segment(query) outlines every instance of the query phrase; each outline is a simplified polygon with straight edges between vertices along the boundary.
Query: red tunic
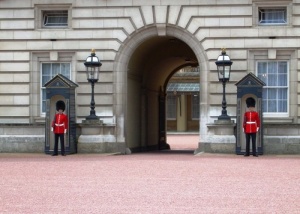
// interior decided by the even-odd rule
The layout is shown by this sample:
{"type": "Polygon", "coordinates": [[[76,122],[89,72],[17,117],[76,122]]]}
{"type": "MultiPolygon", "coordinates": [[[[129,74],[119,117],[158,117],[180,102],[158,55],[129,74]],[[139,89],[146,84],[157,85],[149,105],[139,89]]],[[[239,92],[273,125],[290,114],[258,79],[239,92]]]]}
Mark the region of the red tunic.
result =
{"type": "Polygon", "coordinates": [[[247,133],[256,133],[258,128],[260,127],[260,121],[259,114],[255,111],[246,111],[244,115],[244,120],[243,124],[244,132],[247,133]]]}
{"type": "Polygon", "coordinates": [[[68,128],[68,119],[67,115],[63,114],[56,113],[55,118],[52,123],[53,130],[55,134],[63,134],[66,128],[67,130],[68,128]]]}

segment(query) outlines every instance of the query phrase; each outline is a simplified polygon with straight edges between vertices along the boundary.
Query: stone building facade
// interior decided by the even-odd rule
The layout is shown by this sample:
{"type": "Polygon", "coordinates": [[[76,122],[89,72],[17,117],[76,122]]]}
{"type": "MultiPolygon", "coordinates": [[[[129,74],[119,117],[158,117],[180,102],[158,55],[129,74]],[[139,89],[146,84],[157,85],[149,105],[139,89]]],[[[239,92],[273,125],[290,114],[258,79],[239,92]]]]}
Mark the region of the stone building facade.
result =
{"type": "Polygon", "coordinates": [[[155,0],[151,1],[135,0],[1,0],[0,6],[0,152],[43,152],[45,140],[45,105],[43,83],[58,73],[62,73],[80,86],[76,90],[76,109],[78,132],[78,152],[117,152],[136,151],[161,148],[165,148],[165,124],[164,103],[166,87],[169,79],[177,71],[186,66],[198,66],[200,71],[200,89],[199,144],[197,151],[220,152],[234,152],[235,147],[234,124],[221,131],[212,125],[221,112],[222,86],[217,77],[217,69],[215,62],[224,47],[233,62],[230,81],[226,85],[227,110],[233,121],[236,117],[236,88],[235,83],[251,72],[266,81],[268,77],[277,81],[269,81],[266,89],[263,136],[265,153],[300,153],[299,137],[300,117],[300,72],[299,68],[300,24],[300,0],[155,0]],[[91,85],[86,80],[84,62],[93,47],[102,63],[100,78],[95,87],[96,112],[103,122],[102,127],[92,127],[103,131],[90,134],[82,132],[82,122],[89,111],[91,85]]]}

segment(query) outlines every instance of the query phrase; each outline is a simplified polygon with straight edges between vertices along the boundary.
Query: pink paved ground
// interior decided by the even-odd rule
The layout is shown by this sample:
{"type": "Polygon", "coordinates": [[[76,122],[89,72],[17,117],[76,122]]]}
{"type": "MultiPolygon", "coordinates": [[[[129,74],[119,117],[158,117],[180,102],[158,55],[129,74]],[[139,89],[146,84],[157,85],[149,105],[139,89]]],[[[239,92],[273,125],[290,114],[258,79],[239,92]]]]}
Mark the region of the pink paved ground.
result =
{"type": "Polygon", "coordinates": [[[191,153],[170,152],[166,153],[155,152],[126,155],[75,154],[64,157],[60,156],[54,157],[42,154],[0,154],[1,167],[0,172],[0,213],[44,213],[71,213],[78,214],[86,213],[133,214],[138,213],[142,214],[205,213],[285,213],[293,214],[300,213],[300,156],[275,156],[245,157],[232,154],[227,155],[206,153],[196,156],[191,153]]]}
{"type": "Polygon", "coordinates": [[[199,138],[199,134],[169,134],[171,135],[167,135],[167,142],[170,146],[172,150],[196,150],[198,147],[199,138]]]}

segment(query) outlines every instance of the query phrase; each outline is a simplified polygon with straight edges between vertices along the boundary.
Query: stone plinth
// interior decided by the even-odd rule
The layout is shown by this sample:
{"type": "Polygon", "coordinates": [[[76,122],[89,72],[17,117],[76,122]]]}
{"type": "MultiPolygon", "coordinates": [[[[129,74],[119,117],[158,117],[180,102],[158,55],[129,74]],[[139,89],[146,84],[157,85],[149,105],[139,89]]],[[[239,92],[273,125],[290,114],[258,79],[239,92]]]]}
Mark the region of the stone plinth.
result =
{"type": "Polygon", "coordinates": [[[201,140],[195,153],[203,152],[216,153],[234,153],[235,151],[236,138],[235,135],[235,127],[236,125],[233,120],[216,120],[211,124],[207,124],[208,132],[208,134],[205,139],[201,140]]]}
{"type": "Polygon", "coordinates": [[[214,123],[210,124],[207,124],[207,128],[208,127],[210,132],[213,132],[214,135],[234,135],[234,129],[236,124],[235,124],[233,120],[215,120],[214,123]]]}
{"type": "Polygon", "coordinates": [[[80,124],[81,130],[81,135],[79,136],[77,149],[79,153],[118,153],[122,154],[125,153],[125,143],[118,143],[115,134],[115,128],[116,128],[115,124],[105,124],[100,120],[87,120],[80,124]]]}

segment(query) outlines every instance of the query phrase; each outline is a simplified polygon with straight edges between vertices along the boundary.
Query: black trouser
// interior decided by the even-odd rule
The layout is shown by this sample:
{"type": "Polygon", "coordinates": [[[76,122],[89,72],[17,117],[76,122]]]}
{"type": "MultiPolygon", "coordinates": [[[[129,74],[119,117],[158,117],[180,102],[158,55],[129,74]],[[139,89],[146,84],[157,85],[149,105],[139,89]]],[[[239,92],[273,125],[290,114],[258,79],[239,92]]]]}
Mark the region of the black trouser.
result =
{"type": "Polygon", "coordinates": [[[54,154],[58,154],[58,139],[60,139],[61,147],[61,153],[62,155],[65,154],[64,141],[64,135],[63,133],[61,134],[55,134],[55,141],[54,150],[54,154]]]}
{"type": "Polygon", "coordinates": [[[250,151],[250,136],[252,139],[252,154],[255,155],[256,155],[256,133],[246,133],[246,155],[249,155],[250,151]]]}

